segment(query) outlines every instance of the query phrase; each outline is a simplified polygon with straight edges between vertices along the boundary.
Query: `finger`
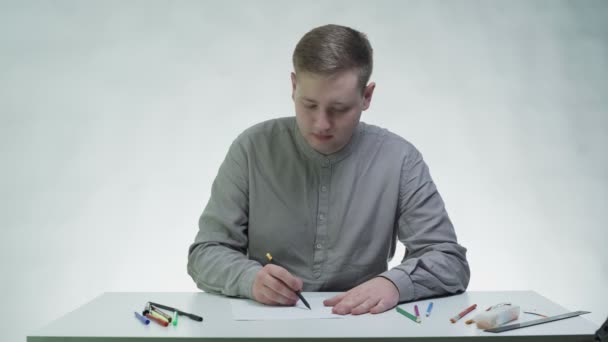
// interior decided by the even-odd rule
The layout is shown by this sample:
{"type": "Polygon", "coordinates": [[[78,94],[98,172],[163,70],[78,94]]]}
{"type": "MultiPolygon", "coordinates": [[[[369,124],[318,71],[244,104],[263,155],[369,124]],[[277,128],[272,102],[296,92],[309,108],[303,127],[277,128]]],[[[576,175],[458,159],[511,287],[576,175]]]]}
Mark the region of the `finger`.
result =
{"type": "Polygon", "coordinates": [[[355,307],[351,310],[351,314],[356,315],[364,314],[370,312],[370,309],[376,306],[380,299],[376,299],[368,298],[368,299],[362,302],[362,303],[355,307]]]}
{"type": "MultiPolygon", "coordinates": [[[[263,280],[259,290],[259,293],[263,299],[259,302],[270,305],[280,305],[282,306],[295,305],[298,299],[296,295],[292,298],[288,298],[277,292],[272,288],[268,286],[267,282],[281,282],[266,274],[266,278],[263,280]]],[[[287,293],[293,293],[287,289],[287,293]]]]}
{"type": "Polygon", "coordinates": [[[292,306],[296,304],[297,300],[298,299],[293,299],[287,298],[279,294],[272,289],[268,287],[264,286],[262,292],[267,301],[270,305],[287,306],[292,306]]]}
{"type": "Polygon", "coordinates": [[[376,314],[384,312],[393,308],[387,302],[382,299],[380,299],[377,304],[370,309],[369,312],[373,314],[376,314]]]}
{"type": "Polygon", "coordinates": [[[294,276],[284,268],[280,266],[272,264],[269,264],[264,267],[267,267],[269,274],[278,279],[286,285],[289,288],[293,291],[301,291],[303,284],[302,280],[294,276]]]}
{"type": "Polygon", "coordinates": [[[347,296],[339,303],[333,307],[332,312],[336,314],[345,315],[351,313],[352,309],[358,306],[367,299],[359,294],[354,294],[354,293],[347,296]]]}
{"type": "Polygon", "coordinates": [[[267,305],[278,306],[285,306],[281,302],[276,299],[276,295],[273,291],[266,287],[263,287],[263,288],[260,292],[261,299],[260,302],[267,305]]]}
{"type": "Polygon", "coordinates": [[[264,280],[263,284],[267,291],[267,295],[271,297],[274,300],[282,304],[288,305],[297,302],[298,298],[294,291],[285,285],[282,281],[278,279],[273,277],[272,275],[268,275],[268,277],[264,280]]]}
{"type": "Polygon", "coordinates": [[[342,300],[348,293],[349,292],[345,292],[341,294],[340,294],[328,299],[324,300],[323,303],[326,306],[330,306],[330,307],[334,306],[342,300]]]}
{"type": "Polygon", "coordinates": [[[277,279],[270,274],[268,267],[263,267],[256,275],[252,290],[254,298],[259,302],[269,305],[294,305],[297,301],[297,296],[288,288],[277,279]]]}

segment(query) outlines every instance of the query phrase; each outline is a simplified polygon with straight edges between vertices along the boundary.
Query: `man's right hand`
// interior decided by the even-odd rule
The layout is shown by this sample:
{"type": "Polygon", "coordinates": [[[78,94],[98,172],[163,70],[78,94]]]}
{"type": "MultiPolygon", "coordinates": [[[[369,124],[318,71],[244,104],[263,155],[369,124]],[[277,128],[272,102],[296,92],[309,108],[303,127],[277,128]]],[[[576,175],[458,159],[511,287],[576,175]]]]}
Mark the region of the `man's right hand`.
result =
{"type": "Polygon", "coordinates": [[[252,293],[255,300],[261,303],[269,305],[275,305],[292,306],[296,304],[299,299],[295,292],[302,290],[303,283],[301,279],[292,275],[285,269],[279,266],[272,264],[267,264],[257,273],[253,284],[252,293]]]}

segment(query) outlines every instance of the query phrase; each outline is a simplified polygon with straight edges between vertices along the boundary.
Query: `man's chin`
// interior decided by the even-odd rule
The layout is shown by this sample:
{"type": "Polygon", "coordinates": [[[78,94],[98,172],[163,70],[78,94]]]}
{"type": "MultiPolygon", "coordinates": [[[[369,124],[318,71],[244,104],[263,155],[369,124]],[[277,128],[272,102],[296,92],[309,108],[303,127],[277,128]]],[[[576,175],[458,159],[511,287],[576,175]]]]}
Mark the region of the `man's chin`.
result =
{"type": "Polygon", "coordinates": [[[329,155],[334,153],[338,151],[338,150],[334,145],[334,144],[320,142],[313,139],[307,139],[308,144],[312,149],[321,154],[325,155],[329,155]]]}
{"type": "Polygon", "coordinates": [[[321,146],[317,144],[312,146],[315,151],[324,155],[328,155],[332,154],[336,152],[336,149],[330,146],[321,146]]]}

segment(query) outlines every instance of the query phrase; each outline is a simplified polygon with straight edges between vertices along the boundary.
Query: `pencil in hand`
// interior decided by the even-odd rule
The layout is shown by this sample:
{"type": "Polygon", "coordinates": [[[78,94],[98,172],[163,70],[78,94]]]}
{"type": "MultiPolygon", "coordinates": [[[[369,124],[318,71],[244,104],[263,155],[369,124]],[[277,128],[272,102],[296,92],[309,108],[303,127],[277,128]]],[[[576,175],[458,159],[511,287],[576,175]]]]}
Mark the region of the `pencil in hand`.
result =
{"type": "MultiPolygon", "coordinates": [[[[300,291],[295,291],[296,294],[299,298],[310,311],[311,309],[311,308],[309,304],[303,296],[300,291]]],[[[284,267],[279,264],[275,261],[270,253],[266,253],[266,256],[269,262],[274,264],[278,266],[284,267]]]]}

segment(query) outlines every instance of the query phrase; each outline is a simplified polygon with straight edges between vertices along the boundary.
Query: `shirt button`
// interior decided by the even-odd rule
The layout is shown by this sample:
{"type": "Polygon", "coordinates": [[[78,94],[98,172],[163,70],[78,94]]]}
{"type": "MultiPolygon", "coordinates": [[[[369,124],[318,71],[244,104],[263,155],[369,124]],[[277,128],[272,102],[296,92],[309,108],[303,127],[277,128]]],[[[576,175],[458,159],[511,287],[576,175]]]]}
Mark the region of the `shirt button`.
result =
{"type": "Polygon", "coordinates": [[[327,187],[326,186],[322,186],[321,189],[322,192],[326,192],[327,191],[327,187]]]}
{"type": "Polygon", "coordinates": [[[320,220],[324,220],[325,216],[322,212],[320,215],[319,213],[319,218],[320,220]]]}
{"type": "Polygon", "coordinates": [[[322,247],[323,246],[319,243],[317,243],[315,247],[317,248],[315,249],[321,249],[322,247]]]}
{"type": "Polygon", "coordinates": [[[322,166],[324,167],[328,167],[329,165],[329,160],[325,160],[322,162],[322,166]]]}

